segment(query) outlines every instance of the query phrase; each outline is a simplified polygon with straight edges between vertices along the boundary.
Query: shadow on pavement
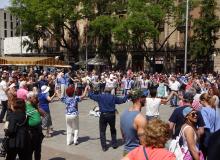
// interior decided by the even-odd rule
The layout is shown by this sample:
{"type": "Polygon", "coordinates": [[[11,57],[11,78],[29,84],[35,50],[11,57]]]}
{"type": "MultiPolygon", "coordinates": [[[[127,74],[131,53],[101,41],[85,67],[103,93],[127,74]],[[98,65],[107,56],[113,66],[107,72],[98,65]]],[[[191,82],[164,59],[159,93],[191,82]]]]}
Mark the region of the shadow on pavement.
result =
{"type": "Polygon", "coordinates": [[[50,160],[67,160],[65,158],[57,157],[49,159],[50,160]]]}
{"type": "Polygon", "coordinates": [[[62,135],[66,135],[65,131],[66,132],[65,130],[57,130],[59,131],[54,130],[52,133],[53,138],[55,136],[62,135]]]}
{"type": "Polygon", "coordinates": [[[82,143],[86,142],[91,139],[90,138],[89,136],[85,136],[83,137],[79,137],[78,140],[79,144],[82,143]]]}

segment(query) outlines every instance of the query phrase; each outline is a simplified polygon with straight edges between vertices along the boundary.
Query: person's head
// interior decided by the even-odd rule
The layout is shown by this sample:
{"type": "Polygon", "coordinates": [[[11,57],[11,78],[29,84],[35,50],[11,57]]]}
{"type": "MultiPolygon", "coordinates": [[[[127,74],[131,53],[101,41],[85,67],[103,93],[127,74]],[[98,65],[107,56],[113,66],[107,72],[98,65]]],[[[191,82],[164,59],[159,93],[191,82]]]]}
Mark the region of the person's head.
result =
{"type": "Polygon", "coordinates": [[[200,97],[200,102],[203,107],[208,106],[215,107],[215,100],[212,95],[211,95],[207,93],[203,93],[200,97]]]}
{"type": "Polygon", "coordinates": [[[157,89],[155,88],[151,88],[150,91],[150,95],[152,98],[156,97],[157,93],[157,89]]]}
{"type": "Polygon", "coordinates": [[[219,96],[219,90],[213,85],[209,88],[208,93],[209,95],[213,96],[214,95],[219,96]]]}
{"type": "Polygon", "coordinates": [[[36,92],[31,91],[30,92],[29,91],[27,95],[27,99],[33,106],[37,106],[39,102],[38,99],[36,92]]]}
{"type": "Polygon", "coordinates": [[[20,98],[16,98],[13,104],[12,105],[12,110],[15,111],[20,111],[25,112],[25,101],[24,100],[20,98]]]}
{"type": "Polygon", "coordinates": [[[146,100],[146,96],[144,92],[140,89],[134,89],[136,90],[132,90],[129,94],[129,98],[132,100],[133,104],[137,104],[141,106],[139,107],[143,107],[145,104],[146,100]]]}
{"type": "Polygon", "coordinates": [[[16,87],[15,83],[13,83],[9,86],[9,90],[14,91],[16,91],[16,87]]]}
{"type": "Polygon", "coordinates": [[[19,85],[19,88],[26,88],[27,82],[25,81],[21,81],[19,85]]]}
{"type": "Polygon", "coordinates": [[[195,124],[197,122],[198,118],[198,112],[192,108],[191,107],[188,107],[184,108],[182,113],[185,119],[185,121],[190,123],[195,124]]]}
{"type": "Polygon", "coordinates": [[[104,92],[107,93],[111,93],[111,92],[113,88],[109,87],[105,87],[104,92]]]}
{"type": "Polygon", "coordinates": [[[192,104],[192,103],[194,99],[194,93],[193,93],[189,91],[188,91],[184,93],[183,96],[183,102],[192,104]]]}
{"type": "Polygon", "coordinates": [[[161,120],[157,119],[156,119],[149,121],[149,122],[146,126],[144,130],[144,138],[143,136],[144,141],[144,145],[147,147],[164,148],[166,143],[170,137],[169,125],[161,120]]]}
{"type": "Polygon", "coordinates": [[[73,86],[69,86],[66,90],[66,93],[68,97],[73,97],[74,96],[74,92],[75,90],[73,86]]]}

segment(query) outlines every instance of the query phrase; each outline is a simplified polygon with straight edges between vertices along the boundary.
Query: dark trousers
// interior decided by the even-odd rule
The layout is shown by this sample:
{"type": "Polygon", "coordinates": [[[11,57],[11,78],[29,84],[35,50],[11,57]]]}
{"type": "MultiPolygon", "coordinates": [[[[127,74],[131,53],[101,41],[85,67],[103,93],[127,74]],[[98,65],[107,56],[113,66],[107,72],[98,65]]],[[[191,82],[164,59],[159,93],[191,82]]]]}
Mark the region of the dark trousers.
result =
{"type": "Polygon", "coordinates": [[[42,128],[40,124],[39,126],[34,127],[30,127],[29,129],[30,139],[30,145],[31,143],[30,147],[29,156],[29,160],[32,160],[32,156],[34,152],[34,159],[37,160],[41,160],[41,147],[44,136],[42,132],[42,128]]]}
{"type": "Polygon", "coordinates": [[[15,160],[18,153],[19,160],[29,160],[27,151],[25,150],[27,149],[9,149],[9,151],[7,153],[6,160],[15,160]]]}
{"type": "Polygon", "coordinates": [[[116,118],[115,113],[115,112],[111,113],[101,113],[99,121],[100,137],[101,144],[102,148],[106,148],[106,129],[108,124],[110,125],[110,129],[112,141],[112,146],[116,145],[117,142],[116,137],[115,119],[116,118]]]}
{"type": "Polygon", "coordinates": [[[2,108],[0,116],[0,121],[3,121],[4,117],[8,107],[8,101],[1,101],[2,107],[2,108]]]}

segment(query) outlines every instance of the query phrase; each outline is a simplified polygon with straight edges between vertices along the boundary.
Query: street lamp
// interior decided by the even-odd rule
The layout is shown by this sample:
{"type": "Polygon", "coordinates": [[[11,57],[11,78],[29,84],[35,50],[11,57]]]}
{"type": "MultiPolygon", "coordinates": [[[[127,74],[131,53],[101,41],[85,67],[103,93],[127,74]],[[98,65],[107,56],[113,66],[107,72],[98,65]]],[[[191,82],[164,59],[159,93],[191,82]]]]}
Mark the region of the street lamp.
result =
{"type": "Polygon", "coordinates": [[[188,25],[189,11],[189,0],[186,0],[186,19],[185,26],[186,24],[185,28],[186,26],[185,37],[185,49],[184,64],[184,72],[186,75],[187,71],[187,58],[188,44],[188,25]]]}

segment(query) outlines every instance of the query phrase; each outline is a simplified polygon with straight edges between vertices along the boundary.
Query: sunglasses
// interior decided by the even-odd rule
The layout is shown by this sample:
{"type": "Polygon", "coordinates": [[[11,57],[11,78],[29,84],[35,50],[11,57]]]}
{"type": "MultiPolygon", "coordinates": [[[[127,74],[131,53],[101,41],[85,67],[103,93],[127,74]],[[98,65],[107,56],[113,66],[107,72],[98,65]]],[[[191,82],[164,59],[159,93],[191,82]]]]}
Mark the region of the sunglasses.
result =
{"type": "Polygon", "coordinates": [[[198,113],[197,112],[193,112],[191,113],[192,117],[194,117],[198,116],[198,113]]]}

